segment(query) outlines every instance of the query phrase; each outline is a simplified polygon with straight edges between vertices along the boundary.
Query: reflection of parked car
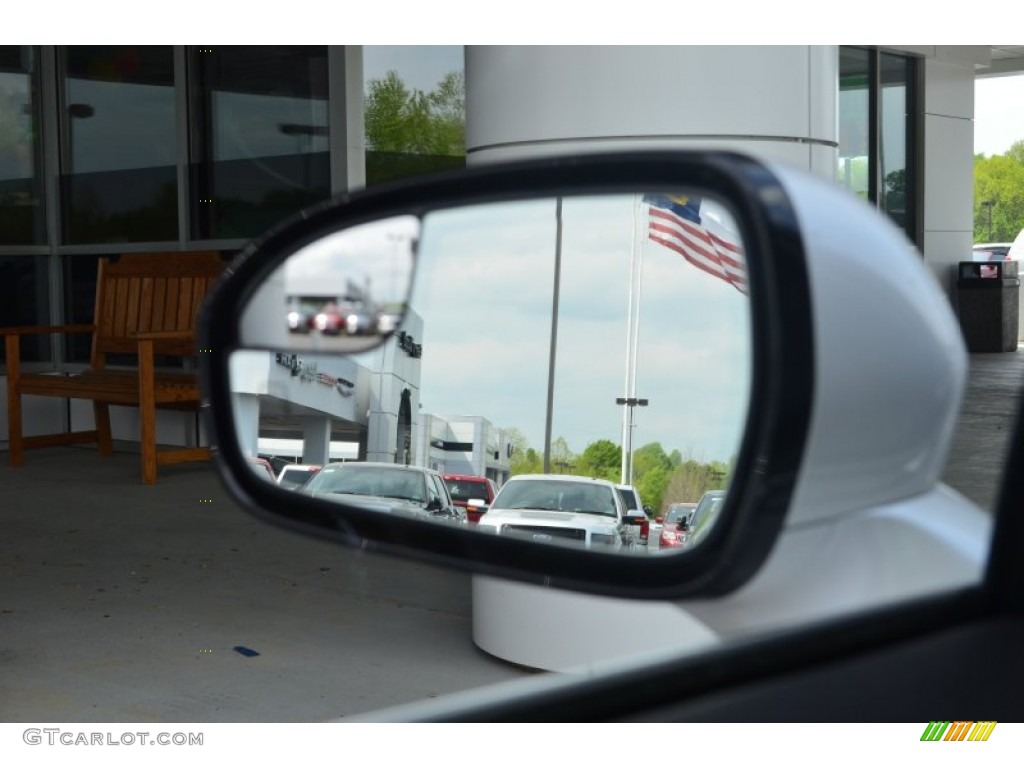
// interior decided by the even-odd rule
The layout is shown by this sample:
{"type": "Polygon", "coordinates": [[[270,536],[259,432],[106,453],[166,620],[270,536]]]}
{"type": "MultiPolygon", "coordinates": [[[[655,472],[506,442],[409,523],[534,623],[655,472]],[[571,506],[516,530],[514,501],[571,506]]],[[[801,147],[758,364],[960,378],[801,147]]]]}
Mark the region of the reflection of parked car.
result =
{"type": "Polygon", "coordinates": [[[279,486],[285,489],[292,490],[298,489],[308,481],[320,469],[320,465],[290,464],[283,467],[280,471],[277,477],[277,482],[279,486]]]}
{"type": "Polygon", "coordinates": [[[340,335],[346,331],[346,318],[341,308],[334,302],[327,302],[313,318],[313,327],[317,330],[324,334],[331,335],[340,335]]]}
{"type": "Polygon", "coordinates": [[[1013,243],[989,243],[987,244],[974,244],[972,251],[972,261],[995,261],[1006,260],[1009,251],[1013,243]]]}
{"type": "Polygon", "coordinates": [[[313,325],[314,314],[310,311],[302,308],[293,308],[288,311],[287,318],[289,331],[293,333],[307,333],[312,329],[313,325]]]}
{"type": "Polygon", "coordinates": [[[299,491],[310,496],[347,503],[380,511],[465,521],[465,512],[454,504],[439,472],[427,468],[372,462],[340,462],[324,465],[299,491]]]}
{"type": "Polygon", "coordinates": [[[487,509],[495,498],[496,490],[493,482],[487,477],[446,474],[443,479],[455,504],[465,509],[468,522],[474,523],[479,521],[481,516],[487,509]],[[481,504],[475,504],[470,502],[484,502],[481,504]]]}
{"type": "Polygon", "coordinates": [[[397,328],[401,318],[401,313],[397,312],[383,311],[379,311],[376,317],[376,332],[382,335],[394,332],[397,328]]]}
{"type": "Polygon", "coordinates": [[[649,517],[651,512],[650,508],[642,503],[640,495],[633,485],[616,485],[616,489],[621,498],[626,509],[628,518],[634,526],[638,527],[637,538],[639,544],[646,544],[649,540],[651,524],[649,517]]]}
{"type": "Polygon", "coordinates": [[[342,313],[345,319],[345,329],[348,334],[353,335],[366,335],[374,333],[376,329],[375,319],[373,315],[362,302],[355,302],[343,306],[342,313]]]}
{"type": "Polygon", "coordinates": [[[249,458],[255,473],[261,477],[264,477],[270,481],[276,483],[277,479],[273,468],[267,459],[253,456],[249,458]]]}
{"type": "Polygon", "coordinates": [[[516,475],[506,482],[477,526],[483,530],[491,530],[498,534],[554,543],[574,544],[587,547],[606,547],[616,549],[633,546],[635,542],[633,527],[626,523],[626,508],[614,484],[605,480],[565,475],[516,475]]]}
{"type": "Polygon", "coordinates": [[[706,537],[712,528],[725,496],[725,490],[713,490],[706,492],[698,503],[690,519],[688,535],[684,544],[688,547],[696,546],[706,537]]]}
{"type": "Polygon", "coordinates": [[[683,546],[688,536],[690,529],[690,519],[697,505],[696,503],[684,503],[672,503],[664,516],[656,519],[662,526],[657,541],[658,548],[663,549],[679,548],[683,546]]]}

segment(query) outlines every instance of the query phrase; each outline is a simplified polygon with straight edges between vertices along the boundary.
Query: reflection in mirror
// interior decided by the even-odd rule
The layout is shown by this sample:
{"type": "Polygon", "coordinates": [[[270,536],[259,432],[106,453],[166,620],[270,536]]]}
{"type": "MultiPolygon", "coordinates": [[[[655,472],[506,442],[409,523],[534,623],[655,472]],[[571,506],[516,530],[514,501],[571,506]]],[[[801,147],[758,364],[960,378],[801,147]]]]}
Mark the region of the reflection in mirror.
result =
{"type": "Polygon", "coordinates": [[[242,340],[247,346],[340,353],[350,353],[372,348],[397,328],[404,312],[412,276],[414,256],[420,225],[415,216],[400,216],[333,233],[309,243],[292,254],[263,284],[245,308],[242,325],[242,340]]]}
{"type": "MultiPolygon", "coordinates": [[[[740,445],[751,396],[751,323],[743,244],[729,207],[695,192],[552,198],[438,210],[418,221],[410,217],[372,224],[374,247],[361,247],[366,227],[338,232],[295,253],[275,275],[274,305],[261,293],[244,312],[242,336],[248,348],[233,353],[231,372],[238,440],[248,456],[326,467],[294,492],[394,514],[409,514],[490,534],[514,536],[551,546],[581,547],[646,556],[684,551],[702,542],[717,519],[740,445]],[[381,294],[402,318],[391,337],[372,349],[345,347],[356,336],[294,330],[283,322],[283,306],[319,283],[341,295],[352,285],[382,285],[395,284],[381,294]],[[394,494],[380,484],[381,465],[415,466],[416,494],[394,494]],[[450,494],[449,489],[488,477],[499,490],[494,498],[450,494]],[[406,302],[415,247],[416,278],[406,302]],[[267,315],[282,332],[268,335],[267,315]],[[333,491],[321,492],[332,480],[345,478],[333,491]],[[299,288],[299,273],[313,279],[299,288]]],[[[372,339],[387,334],[378,325],[372,339]]]]}

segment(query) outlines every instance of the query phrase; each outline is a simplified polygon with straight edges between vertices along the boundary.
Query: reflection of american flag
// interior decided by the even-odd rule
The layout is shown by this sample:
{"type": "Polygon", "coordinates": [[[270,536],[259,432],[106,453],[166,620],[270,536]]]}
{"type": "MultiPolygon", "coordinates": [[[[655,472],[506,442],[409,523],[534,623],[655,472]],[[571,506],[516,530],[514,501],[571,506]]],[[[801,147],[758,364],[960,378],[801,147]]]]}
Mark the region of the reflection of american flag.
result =
{"type": "Polygon", "coordinates": [[[736,241],[736,237],[705,211],[700,198],[677,195],[646,195],[643,201],[649,204],[649,238],[654,241],[680,254],[689,262],[698,268],[729,283],[742,293],[747,295],[748,285],[743,249],[736,241]]]}

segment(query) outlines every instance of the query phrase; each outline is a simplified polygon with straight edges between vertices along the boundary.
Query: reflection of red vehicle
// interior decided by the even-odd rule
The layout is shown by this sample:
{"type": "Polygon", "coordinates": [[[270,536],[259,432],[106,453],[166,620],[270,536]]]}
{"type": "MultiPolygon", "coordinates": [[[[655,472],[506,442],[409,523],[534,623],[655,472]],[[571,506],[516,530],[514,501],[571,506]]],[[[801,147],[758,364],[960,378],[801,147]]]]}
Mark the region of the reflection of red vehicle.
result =
{"type": "Polygon", "coordinates": [[[321,310],[313,317],[313,326],[322,333],[332,335],[338,335],[346,331],[346,319],[340,307],[331,301],[323,306],[321,310]]]}
{"type": "Polygon", "coordinates": [[[664,518],[658,518],[657,522],[661,522],[663,526],[661,530],[658,542],[659,548],[674,548],[683,546],[689,533],[688,525],[690,518],[696,507],[697,503],[677,503],[670,506],[664,518]]]}
{"type": "Polygon", "coordinates": [[[465,509],[468,522],[474,523],[479,522],[481,516],[491,504],[496,494],[494,483],[486,477],[457,475],[443,475],[443,479],[455,504],[465,509]],[[483,505],[470,504],[470,500],[484,502],[483,505]]]}

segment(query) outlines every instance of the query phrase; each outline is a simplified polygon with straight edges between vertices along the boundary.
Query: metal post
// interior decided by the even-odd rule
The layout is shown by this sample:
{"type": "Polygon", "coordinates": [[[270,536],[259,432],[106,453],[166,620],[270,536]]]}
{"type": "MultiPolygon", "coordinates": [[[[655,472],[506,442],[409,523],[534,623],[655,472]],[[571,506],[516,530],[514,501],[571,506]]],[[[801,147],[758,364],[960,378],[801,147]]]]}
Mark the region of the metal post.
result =
{"type": "Polygon", "coordinates": [[[550,472],[552,420],[553,416],[553,398],[556,355],[560,284],[561,251],[562,241],[562,199],[560,195],[556,200],[556,238],[555,259],[553,283],[553,298],[551,324],[547,402],[543,466],[543,472],[546,474],[550,472]]]}

